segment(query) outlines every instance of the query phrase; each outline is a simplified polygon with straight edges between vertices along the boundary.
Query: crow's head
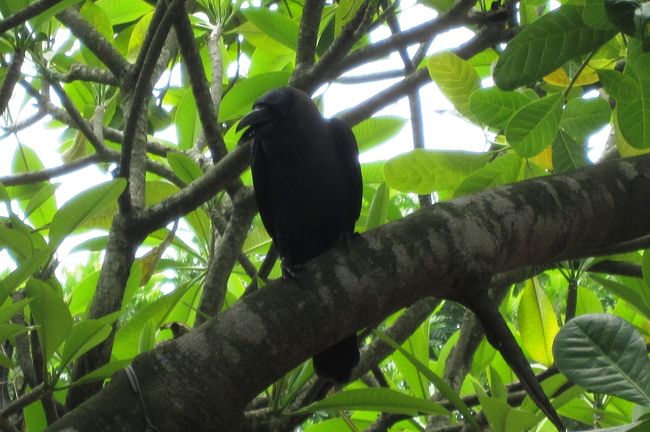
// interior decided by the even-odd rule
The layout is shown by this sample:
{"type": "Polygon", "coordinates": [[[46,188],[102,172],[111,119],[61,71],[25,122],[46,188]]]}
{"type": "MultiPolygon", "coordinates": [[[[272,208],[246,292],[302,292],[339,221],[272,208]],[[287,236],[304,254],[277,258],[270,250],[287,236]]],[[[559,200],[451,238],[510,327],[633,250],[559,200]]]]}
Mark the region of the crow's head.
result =
{"type": "Polygon", "coordinates": [[[309,96],[305,93],[297,89],[289,87],[283,87],[270,91],[257,100],[253,105],[253,110],[241,119],[236,129],[238,131],[247,128],[239,140],[242,142],[257,137],[267,137],[273,135],[276,131],[281,130],[288,126],[297,127],[296,122],[305,116],[320,115],[317,108],[309,96]]]}

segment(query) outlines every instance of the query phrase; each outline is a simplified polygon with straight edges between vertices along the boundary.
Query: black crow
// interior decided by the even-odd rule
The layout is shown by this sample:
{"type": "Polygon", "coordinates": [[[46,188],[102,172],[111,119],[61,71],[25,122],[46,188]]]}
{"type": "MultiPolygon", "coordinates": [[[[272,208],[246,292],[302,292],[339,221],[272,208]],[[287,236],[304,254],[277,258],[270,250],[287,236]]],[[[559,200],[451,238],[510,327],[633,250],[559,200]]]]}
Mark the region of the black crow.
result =
{"type": "MultiPolygon", "coordinates": [[[[252,139],[251,165],[254,186],[259,212],[263,223],[283,259],[283,270],[288,273],[353,235],[356,221],[360,213],[362,197],[362,180],[356,141],[351,129],[341,119],[324,119],[315,104],[307,94],[295,88],[283,87],[269,92],[255,102],[252,111],[240,120],[237,130],[247,128],[241,138],[242,141],[252,139]]],[[[359,361],[358,341],[355,333],[319,353],[312,359],[317,375],[341,383],[349,381],[352,370],[359,361]]]]}

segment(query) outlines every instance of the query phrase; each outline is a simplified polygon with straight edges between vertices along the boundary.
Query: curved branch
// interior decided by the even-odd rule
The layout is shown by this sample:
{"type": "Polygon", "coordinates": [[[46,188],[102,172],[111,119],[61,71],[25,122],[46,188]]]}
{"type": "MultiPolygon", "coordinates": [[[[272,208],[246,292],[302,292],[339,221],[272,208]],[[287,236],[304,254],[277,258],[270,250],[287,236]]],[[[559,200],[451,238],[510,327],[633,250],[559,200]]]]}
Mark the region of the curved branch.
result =
{"type": "Polygon", "coordinates": [[[102,161],[102,157],[96,153],[79,159],[72,162],[55,167],[45,169],[38,171],[34,171],[0,177],[0,182],[5,186],[13,186],[36,183],[49,180],[55,177],[61,176],[86,167],[95,163],[102,161]]]}
{"type": "MultiPolygon", "coordinates": [[[[169,342],[136,358],[133,364],[143,392],[151,402],[147,407],[157,423],[170,431],[183,430],[237,430],[244,421],[242,410],[254,396],[309,357],[355,330],[371,326],[398,310],[431,295],[443,298],[455,298],[458,280],[465,276],[469,264],[503,273],[518,268],[583,257],[594,248],[635,238],[650,232],[650,209],[641,198],[650,194],[650,155],[587,168],[568,175],[559,175],[525,181],[438,204],[366,233],[347,247],[336,248],[308,263],[296,279],[284,279],[271,282],[264,288],[242,299],[219,316],[184,336],[169,342]],[[185,397],[170,403],[168,395],[183,392],[185,397]],[[337,326],[322,325],[336,319],[337,326]],[[435,275],[436,286],[431,286],[431,275],[435,275]]],[[[118,374],[110,385],[80,408],[67,415],[48,430],[54,431],[72,427],[82,431],[90,427],[96,432],[142,428],[140,408],[124,374],[118,374]]]]}

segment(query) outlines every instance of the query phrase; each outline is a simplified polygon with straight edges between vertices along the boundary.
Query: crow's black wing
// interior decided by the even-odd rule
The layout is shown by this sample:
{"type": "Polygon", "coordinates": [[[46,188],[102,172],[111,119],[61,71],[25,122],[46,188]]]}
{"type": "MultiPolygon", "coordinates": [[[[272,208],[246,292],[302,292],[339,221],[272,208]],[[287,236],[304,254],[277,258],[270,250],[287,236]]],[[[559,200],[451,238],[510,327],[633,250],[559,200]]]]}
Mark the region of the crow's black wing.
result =
{"type": "Polygon", "coordinates": [[[341,162],[343,163],[344,169],[347,176],[347,184],[349,185],[348,196],[348,204],[346,208],[350,211],[346,216],[346,224],[353,232],[355,223],[359,217],[361,209],[363,191],[362,176],[358,156],[358,149],[355,137],[350,127],[341,119],[333,118],[328,121],[330,129],[334,142],[334,146],[339,153],[341,162]]]}
{"type": "Polygon", "coordinates": [[[261,143],[253,142],[251,146],[251,170],[256,199],[260,216],[264,226],[271,238],[276,241],[275,233],[273,229],[273,204],[271,201],[271,194],[269,189],[272,187],[271,183],[268,158],[263,149],[261,143]]]}

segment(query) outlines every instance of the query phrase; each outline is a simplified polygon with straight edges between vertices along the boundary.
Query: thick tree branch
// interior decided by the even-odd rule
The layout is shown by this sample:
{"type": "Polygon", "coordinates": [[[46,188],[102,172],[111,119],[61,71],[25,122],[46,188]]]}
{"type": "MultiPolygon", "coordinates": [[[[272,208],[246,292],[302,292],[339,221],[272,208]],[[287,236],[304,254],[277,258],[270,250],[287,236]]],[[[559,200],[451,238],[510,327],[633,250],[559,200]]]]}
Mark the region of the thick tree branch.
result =
{"type": "MultiPolygon", "coordinates": [[[[530,180],[438,204],[366,233],[347,248],[336,248],[308,263],[295,280],[278,280],[241,300],[215,319],[184,336],[136,358],[133,364],[152,418],[169,430],[236,430],[242,419],[242,410],[255,395],[309,357],[355,330],[373,325],[392,313],[425,297],[455,298],[458,281],[474,266],[500,273],[527,266],[544,265],[561,260],[583,258],[590,250],[650,233],[650,210],[645,199],[650,192],[650,157],[645,156],[603,164],[573,173],[530,180]],[[169,397],[180,392],[186,396],[171,403],[169,397]],[[431,275],[436,275],[436,286],[431,285],[431,275]],[[322,326],[334,319],[337,326],[322,326]]],[[[142,428],[140,409],[123,373],[119,375],[103,391],[51,427],[51,431],[72,427],[83,430],[92,427],[96,432],[142,428]]]]}

